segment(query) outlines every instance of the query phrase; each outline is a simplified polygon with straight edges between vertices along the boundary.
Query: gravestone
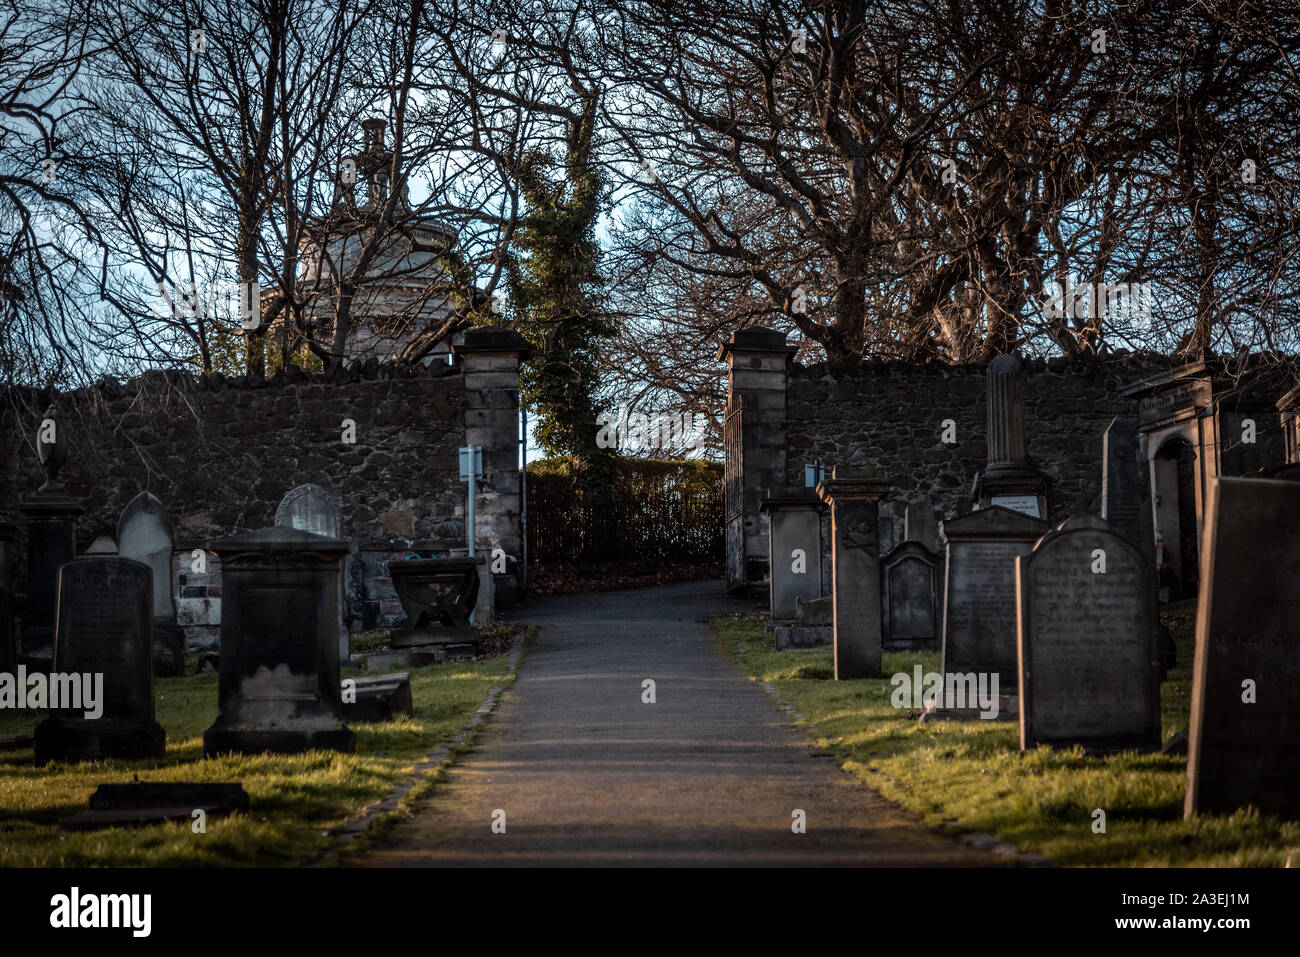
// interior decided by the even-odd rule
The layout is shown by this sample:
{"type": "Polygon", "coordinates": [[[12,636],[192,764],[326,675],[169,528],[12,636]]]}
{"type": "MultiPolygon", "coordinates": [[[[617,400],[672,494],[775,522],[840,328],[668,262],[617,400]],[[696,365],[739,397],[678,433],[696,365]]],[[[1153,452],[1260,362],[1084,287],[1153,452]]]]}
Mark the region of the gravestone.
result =
{"type": "Polygon", "coordinates": [[[770,571],[769,616],[772,623],[794,621],[796,601],[814,599],[821,596],[821,502],[812,489],[790,488],[769,491],[760,504],[760,510],[769,516],[769,567],[770,571]]]}
{"type": "Polygon", "coordinates": [[[119,554],[119,549],[113,539],[107,536],[98,536],[84,552],[85,555],[115,555],[119,554]]]}
{"type": "Polygon", "coordinates": [[[151,572],[146,564],[120,557],[98,556],[76,559],[61,566],[58,577],[58,606],[50,705],[54,705],[55,684],[62,685],[60,708],[51,707],[49,717],[35,729],[35,757],[37,762],[162,758],[165,751],[165,732],[155,719],[151,635],[151,572]],[[103,675],[97,702],[90,702],[85,681],[103,675]],[[86,716],[90,704],[95,704],[102,713],[86,716]]]}
{"type": "Polygon", "coordinates": [[[1023,364],[1016,355],[999,355],[989,363],[986,376],[987,406],[987,465],[976,477],[972,498],[977,507],[999,506],[1039,519],[1046,517],[1046,478],[1030,463],[1025,424],[1024,381],[1023,364]]]}
{"type": "Polygon", "coordinates": [[[337,634],[340,564],[350,547],[346,542],[286,527],[273,527],[218,541],[209,546],[221,559],[223,605],[220,644],[218,718],[204,733],[204,753],[208,756],[224,753],[299,753],[314,749],[354,751],[354,733],[343,724],[337,634]]]}
{"type": "Polygon", "coordinates": [[[1150,567],[1155,568],[1155,553],[1153,521],[1144,473],[1147,465],[1140,457],[1137,419],[1133,417],[1116,417],[1107,428],[1103,440],[1101,516],[1117,531],[1128,538],[1139,550],[1150,567]]]}
{"type": "MultiPolygon", "coordinates": [[[[14,608],[11,571],[12,567],[11,547],[6,541],[0,540],[0,674],[14,673],[16,666],[16,650],[14,640],[13,614],[14,608]]],[[[11,526],[4,526],[0,534],[7,538],[12,530],[11,526]]]]}
{"type": "Polygon", "coordinates": [[[1029,554],[1016,557],[1017,635],[1020,686],[1020,739],[1022,752],[1041,744],[1067,748],[1077,744],[1091,754],[1133,749],[1152,751],[1160,748],[1159,652],[1156,644],[1154,571],[1134,543],[1097,516],[1078,516],[1065,521],[1042,537],[1029,554]]]}
{"type": "Polygon", "coordinates": [[[878,502],[887,494],[890,483],[867,470],[847,469],[836,466],[830,479],[818,483],[817,493],[830,507],[831,517],[834,674],[837,680],[881,677],[881,628],[878,502]]]}
{"type": "Polygon", "coordinates": [[[932,553],[938,553],[940,548],[937,517],[934,509],[927,500],[915,500],[907,503],[904,515],[904,540],[919,543],[932,553]]]}
{"type": "Polygon", "coordinates": [[[413,700],[409,672],[346,679],[353,684],[344,690],[343,711],[345,721],[352,723],[369,723],[391,721],[403,714],[413,714],[413,700]]]}
{"type": "Polygon", "coordinates": [[[27,521],[27,592],[17,653],[18,662],[37,670],[48,671],[52,666],[59,567],[76,558],[75,521],[83,510],[77,500],[67,495],[57,475],[67,455],[67,442],[62,423],[58,422],[52,405],[47,410],[37,430],[37,451],[46,480],[34,496],[19,506],[27,521]]]}
{"type": "Polygon", "coordinates": [[[938,556],[918,541],[906,541],[890,552],[882,561],[882,639],[885,650],[937,650],[939,642],[938,611],[938,556]]]}
{"type": "Polygon", "coordinates": [[[234,813],[247,812],[250,807],[250,798],[240,783],[190,782],[133,782],[101,784],[89,800],[89,810],[59,820],[59,827],[68,830],[88,831],[111,827],[145,826],[170,821],[192,822],[194,810],[203,810],[206,820],[214,820],[234,813]]]}
{"type": "MultiPolygon", "coordinates": [[[[1153,519],[1148,489],[1147,463],[1140,453],[1137,417],[1116,417],[1107,428],[1103,441],[1101,516],[1117,531],[1126,537],[1137,547],[1145,565],[1154,571],[1149,584],[1158,595],[1158,580],[1153,519]]],[[[1161,681],[1176,663],[1176,647],[1169,631],[1161,624],[1157,615],[1154,625],[1161,657],[1161,681]]]]}
{"type": "Polygon", "coordinates": [[[1210,482],[1196,629],[1185,814],[1228,814],[1249,804],[1264,814],[1290,819],[1300,818],[1300,625],[1300,486],[1294,482],[1262,479],[1222,478],[1210,482]]]}
{"type": "Polygon", "coordinates": [[[177,625],[172,580],[172,554],[175,535],[171,520],[160,500],[147,491],[142,491],[132,499],[124,510],[117,527],[117,550],[120,555],[145,563],[151,568],[153,587],[151,599],[155,672],[160,677],[178,677],[184,675],[184,631],[177,625]]]}
{"type": "Polygon", "coordinates": [[[994,506],[940,523],[940,536],[947,549],[942,628],[942,669],[943,674],[998,673],[1000,695],[1012,694],[1018,683],[1016,636],[1015,558],[1030,551],[1035,543],[1047,530],[1046,524],[1021,513],[994,506]]]}
{"type": "MultiPolygon", "coordinates": [[[[275,519],[275,525],[305,531],[333,539],[340,539],[342,535],[341,501],[339,494],[308,482],[293,489],[285,495],[277,508],[275,519]]],[[[350,641],[349,633],[343,619],[346,608],[344,588],[346,576],[340,574],[338,607],[339,611],[338,631],[339,659],[342,665],[351,664],[350,641]]]]}

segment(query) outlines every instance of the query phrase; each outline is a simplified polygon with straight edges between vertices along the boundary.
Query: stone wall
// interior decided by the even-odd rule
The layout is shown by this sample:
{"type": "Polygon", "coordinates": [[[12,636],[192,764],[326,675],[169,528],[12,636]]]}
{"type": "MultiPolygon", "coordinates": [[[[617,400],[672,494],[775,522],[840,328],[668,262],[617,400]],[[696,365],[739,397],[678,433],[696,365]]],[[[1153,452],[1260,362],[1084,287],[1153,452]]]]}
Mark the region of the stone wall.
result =
{"type": "MultiPolygon", "coordinates": [[[[729,588],[753,588],[767,577],[767,523],[757,507],[764,488],[804,485],[804,467],[820,461],[829,476],[832,465],[875,468],[893,484],[880,508],[882,548],[902,542],[904,509],[908,500],[927,500],[941,519],[971,511],[974,479],[987,463],[986,367],[870,361],[851,371],[835,371],[822,364],[803,366],[793,362],[782,334],[754,328],[737,333],[718,353],[729,365],[729,409],[741,406],[743,426],[728,436],[728,518],[729,588]]],[[[1054,524],[1076,513],[1099,514],[1103,433],[1116,415],[1137,416],[1137,399],[1120,393],[1125,384],[1170,371],[1170,359],[1152,354],[1123,354],[1105,359],[1032,359],[1025,362],[1025,417],[1030,461],[1048,477],[1047,518],[1054,524]]],[[[1277,416],[1263,406],[1250,413],[1259,423],[1259,442],[1245,451],[1222,448],[1225,475],[1282,463],[1282,435],[1277,416]]]]}
{"type": "MultiPolygon", "coordinates": [[[[141,490],[152,491],[170,512],[176,531],[174,581],[180,622],[188,627],[192,644],[210,644],[219,621],[220,577],[216,556],[206,555],[207,570],[196,570],[192,552],[221,537],[272,525],[280,499],[292,488],[309,482],[340,492],[343,537],[357,545],[346,574],[351,628],[392,624],[402,616],[383,563],[416,550],[445,553],[466,546],[466,485],[459,481],[458,448],[470,442],[483,445],[485,472],[476,506],[477,548],[486,555],[499,546],[508,557],[508,574],[495,576],[498,601],[514,600],[521,538],[517,455],[518,361],[523,343],[511,334],[485,330],[471,333],[454,366],[441,361],[413,369],[369,359],[328,376],[309,376],[293,368],[273,379],[197,379],[183,373],[151,373],[123,384],[108,379],[94,387],[59,395],[54,406],[69,447],[60,478],[85,509],[76,526],[79,552],[100,535],[114,536],[123,507],[141,490]],[[345,442],[346,419],[355,425],[355,442],[345,442]]],[[[48,400],[35,390],[12,389],[0,395],[0,516],[24,555],[24,522],[18,506],[43,480],[35,451],[35,432],[48,400]]]]}

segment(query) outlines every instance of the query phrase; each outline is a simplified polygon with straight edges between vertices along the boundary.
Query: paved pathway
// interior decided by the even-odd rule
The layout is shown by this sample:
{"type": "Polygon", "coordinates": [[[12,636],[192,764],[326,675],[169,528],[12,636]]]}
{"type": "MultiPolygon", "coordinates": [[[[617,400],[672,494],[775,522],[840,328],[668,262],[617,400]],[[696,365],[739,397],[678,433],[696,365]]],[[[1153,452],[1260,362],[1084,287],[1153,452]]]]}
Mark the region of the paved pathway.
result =
{"type": "Polygon", "coordinates": [[[466,755],[411,818],[395,827],[384,846],[353,862],[365,866],[518,865],[769,865],[949,866],[998,864],[1000,859],[930,830],[820,755],[759,685],[747,679],[714,645],[702,620],[709,614],[747,606],[723,598],[721,581],[543,599],[518,617],[542,626],[542,634],[526,652],[515,683],[466,755]],[[792,833],[792,810],[806,811],[807,833],[792,833]],[[493,834],[490,825],[495,809],[505,811],[506,834],[493,834]],[[642,703],[642,681],[656,681],[656,704],[642,703]]]}

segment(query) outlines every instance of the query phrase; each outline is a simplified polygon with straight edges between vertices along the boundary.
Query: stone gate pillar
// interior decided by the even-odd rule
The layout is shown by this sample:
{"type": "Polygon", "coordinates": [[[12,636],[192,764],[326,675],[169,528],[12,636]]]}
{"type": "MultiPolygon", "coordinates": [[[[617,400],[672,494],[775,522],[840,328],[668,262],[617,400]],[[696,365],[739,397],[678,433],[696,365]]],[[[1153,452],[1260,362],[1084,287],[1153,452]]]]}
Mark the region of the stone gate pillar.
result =
{"type": "MultiPolygon", "coordinates": [[[[729,489],[735,481],[738,491],[725,516],[728,557],[728,590],[764,591],[769,571],[767,522],[759,510],[764,490],[786,486],[786,404],[787,368],[798,348],[787,345],[784,333],[755,328],[736,331],[731,340],[720,347],[717,358],[728,363],[728,410],[744,405],[738,448],[727,448],[727,482],[729,489]]],[[[736,441],[729,433],[727,442],[736,441]]]]}
{"type": "Polygon", "coordinates": [[[477,486],[475,552],[484,557],[484,574],[492,575],[497,605],[503,607],[513,604],[518,598],[522,549],[520,453],[519,440],[519,365],[531,352],[531,345],[516,332],[495,326],[467,330],[451,347],[463,369],[465,446],[481,445],[483,452],[483,477],[477,486]],[[504,554],[504,572],[493,570],[492,551],[499,546],[504,554]]]}

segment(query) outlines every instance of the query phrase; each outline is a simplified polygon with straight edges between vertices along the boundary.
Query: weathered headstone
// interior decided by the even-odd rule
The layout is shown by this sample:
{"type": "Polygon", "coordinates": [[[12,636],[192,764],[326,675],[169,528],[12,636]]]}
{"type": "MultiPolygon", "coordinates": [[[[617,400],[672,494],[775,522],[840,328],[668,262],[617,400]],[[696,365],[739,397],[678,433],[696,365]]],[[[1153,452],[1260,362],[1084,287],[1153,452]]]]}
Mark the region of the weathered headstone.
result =
{"type": "Polygon", "coordinates": [[[158,676],[177,677],[184,675],[184,632],[176,623],[175,605],[172,581],[172,554],[175,535],[170,517],[159,499],[143,490],[132,499],[124,510],[117,527],[117,550],[120,555],[148,564],[152,572],[153,589],[151,599],[155,671],[158,676]]]}
{"type": "Polygon", "coordinates": [[[1103,441],[1101,516],[1117,531],[1127,537],[1137,547],[1149,566],[1155,567],[1155,552],[1152,514],[1144,476],[1145,466],[1139,455],[1138,423],[1136,417],[1116,417],[1107,428],[1103,441]]]}
{"type": "Polygon", "coordinates": [[[1024,383],[1023,364],[1016,355],[1000,355],[991,361],[987,369],[987,465],[977,477],[972,499],[979,507],[1000,506],[1041,520],[1046,516],[1046,478],[1030,463],[1025,424],[1024,383]]]}
{"type": "Polygon", "coordinates": [[[1059,747],[1081,746],[1087,753],[1160,748],[1160,709],[1154,573],[1134,543],[1096,516],[1071,517],[1041,538],[1029,554],[1016,557],[1017,627],[1020,687],[1020,738],[1022,751],[1043,744],[1059,747]]]}
{"type": "Polygon", "coordinates": [[[34,496],[19,506],[27,520],[27,591],[17,656],[19,663],[48,671],[52,664],[59,567],[76,558],[75,521],[83,510],[77,500],[67,495],[57,475],[67,455],[67,442],[62,423],[57,420],[52,405],[46,412],[37,430],[37,452],[47,479],[34,496]]]}
{"type": "Polygon", "coordinates": [[[409,672],[346,679],[343,697],[344,719],[350,723],[368,723],[390,721],[403,714],[413,714],[413,702],[409,672]]]}
{"type": "Polygon", "coordinates": [[[1185,814],[1189,817],[1199,813],[1228,814],[1249,804],[1264,814],[1290,819],[1300,818],[1300,624],[1300,483],[1264,479],[1220,478],[1210,483],[1196,629],[1185,814]]]}
{"type": "Polygon", "coordinates": [[[772,623],[794,621],[796,599],[815,599],[821,595],[821,569],[820,514],[824,507],[812,489],[791,488],[770,491],[763,499],[759,509],[769,516],[769,565],[770,571],[769,616],[772,623]]]}
{"type": "Polygon", "coordinates": [[[883,647],[888,650],[936,650],[939,642],[938,601],[938,556],[918,541],[906,541],[891,551],[882,561],[882,633],[883,647]]]}
{"type": "Polygon", "coordinates": [[[1002,695],[1012,694],[1018,683],[1016,639],[1015,557],[1028,552],[1048,528],[1047,524],[1015,511],[993,506],[942,522],[939,533],[947,548],[942,630],[942,672],[946,674],[998,674],[999,690],[1002,695]]]}
{"type": "MultiPolygon", "coordinates": [[[[1151,588],[1158,593],[1158,568],[1156,560],[1154,528],[1148,488],[1147,462],[1141,457],[1137,417],[1116,417],[1109,425],[1104,436],[1103,449],[1101,516],[1118,532],[1126,537],[1137,547],[1145,565],[1153,571],[1150,581],[1151,588]]],[[[1176,662],[1176,649],[1171,634],[1159,621],[1158,615],[1154,623],[1161,660],[1161,681],[1176,662]]]]}
{"type": "MultiPolygon", "coordinates": [[[[341,502],[339,494],[308,482],[293,489],[285,495],[277,508],[275,522],[276,526],[288,527],[334,539],[342,539],[342,519],[341,502]]],[[[344,593],[345,576],[340,574],[338,603],[339,615],[337,636],[340,664],[351,664],[350,636],[343,618],[346,608],[346,601],[344,593]]]]}
{"type": "Polygon", "coordinates": [[[355,747],[354,734],[343,723],[337,634],[340,563],[349,550],[349,543],[290,528],[274,527],[215,542],[211,547],[221,560],[223,604],[219,680],[219,715],[204,735],[204,753],[297,753],[318,748],[352,753],[355,747]]]}
{"type": "Polygon", "coordinates": [[[194,810],[202,810],[207,820],[214,820],[235,813],[249,811],[250,798],[240,783],[194,782],[135,782],[101,784],[89,799],[89,810],[58,820],[62,829],[85,831],[111,827],[145,826],[170,821],[192,822],[194,810]]]}
{"type": "MultiPolygon", "coordinates": [[[[14,607],[11,575],[12,563],[11,547],[6,541],[0,540],[0,674],[13,673],[16,667],[16,650],[14,641],[13,616],[14,607]]],[[[12,527],[6,526],[0,530],[0,535],[7,536],[12,527]]]]}
{"type": "Polygon", "coordinates": [[[148,565],[121,557],[97,556],[73,560],[59,568],[57,628],[53,673],[49,681],[50,715],[35,731],[35,756],[38,764],[53,761],[162,758],[165,750],[165,730],[155,721],[151,635],[151,573],[148,565]]]}
{"type": "Polygon", "coordinates": [[[904,540],[919,543],[931,552],[936,553],[940,551],[937,516],[933,507],[927,500],[916,500],[907,503],[904,516],[904,540]]]}
{"type": "Polygon", "coordinates": [[[870,471],[844,469],[837,466],[829,479],[818,484],[817,491],[820,498],[830,506],[833,578],[833,617],[834,673],[837,680],[881,677],[881,629],[878,503],[887,493],[890,483],[870,471]]]}
{"type": "Polygon", "coordinates": [[[115,555],[119,554],[118,547],[112,538],[108,536],[98,536],[84,552],[85,555],[115,555]]]}

